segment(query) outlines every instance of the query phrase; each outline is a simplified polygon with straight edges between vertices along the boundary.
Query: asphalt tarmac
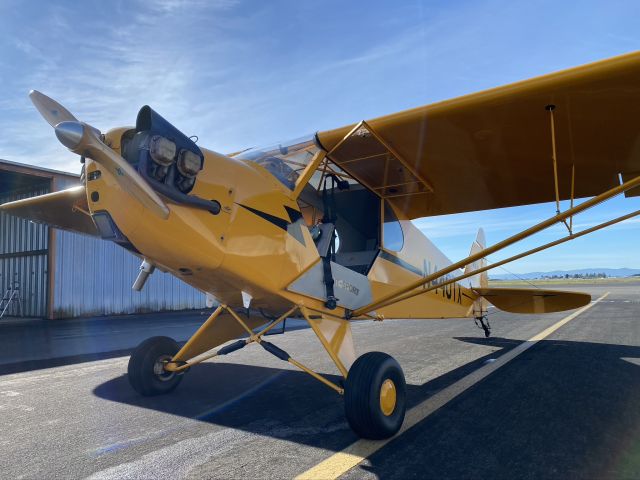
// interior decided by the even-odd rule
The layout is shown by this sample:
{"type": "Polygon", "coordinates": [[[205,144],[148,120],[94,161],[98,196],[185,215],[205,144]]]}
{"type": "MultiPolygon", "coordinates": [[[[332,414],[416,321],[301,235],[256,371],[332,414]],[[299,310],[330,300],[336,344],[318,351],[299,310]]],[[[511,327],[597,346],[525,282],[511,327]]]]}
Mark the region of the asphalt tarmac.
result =
{"type": "MultiPolygon", "coordinates": [[[[0,376],[0,478],[293,478],[349,447],[357,440],[344,419],[342,399],[330,389],[265,352],[260,346],[252,345],[231,355],[191,368],[177,391],[165,397],[141,398],[129,386],[126,376],[127,356],[91,361],[81,358],[53,368],[42,368],[47,362],[29,363],[29,369],[0,376]]],[[[415,425],[346,472],[343,478],[640,478],[640,282],[566,287],[590,292],[594,299],[609,291],[608,296],[439,407],[415,425]]],[[[378,350],[391,354],[401,363],[407,379],[409,408],[415,409],[463,381],[565,317],[571,312],[546,315],[513,315],[491,310],[493,336],[487,340],[470,320],[361,322],[352,327],[359,352],[378,350]]],[[[338,381],[337,372],[310,330],[301,329],[269,338],[295,358],[338,381]]]]}

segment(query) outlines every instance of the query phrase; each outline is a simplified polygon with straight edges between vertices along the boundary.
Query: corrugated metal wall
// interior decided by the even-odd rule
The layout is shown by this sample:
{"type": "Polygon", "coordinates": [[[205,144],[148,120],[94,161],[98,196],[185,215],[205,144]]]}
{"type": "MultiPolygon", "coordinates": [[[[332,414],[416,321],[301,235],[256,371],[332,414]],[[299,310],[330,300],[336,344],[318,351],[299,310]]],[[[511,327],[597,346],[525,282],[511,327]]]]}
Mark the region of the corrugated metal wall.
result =
{"type": "MultiPolygon", "coordinates": [[[[156,271],[150,278],[141,293],[132,291],[131,286],[138,272],[140,260],[129,252],[113,243],[89,236],[53,229],[5,214],[0,212],[0,297],[14,278],[18,280],[22,311],[18,311],[17,304],[13,304],[7,312],[10,316],[48,317],[57,318],[205,308],[205,296],[172,275],[156,271]],[[50,260],[52,272],[48,272],[50,260]],[[47,305],[51,296],[51,306],[47,305]],[[48,290],[51,284],[51,295],[48,290]]],[[[23,182],[22,190],[0,191],[0,203],[48,193],[50,180],[53,179],[53,190],[62,190],[78,184],[78,177],[53,172],[50,177],[20,173],[10,173],[23,182]]]]}
{"type": "MultiPolygon", "coordinates": [[[[8,286],[13,285],[14,280],[18,280],[21,312],[17,303],[12,302],[6,314],[33,317],[42,317],[47,315],[48,263],[48,246],[49,230],[46,225],[37,224],[0,212],[0,288],[4,296],[8,286]]],[[[6,202],[48,193],[50,188],[40,186],[35,189],[25,189],[20,191],[6,192],[0,194],[0,204],[6,202]]]]}
{"type": "Polygon", "coordinates": [[[186,284],[172,275],[163,273],[157,270],[150,278],[141,292],[132,291],[131,287],[137,275],[140,263],[139,259],[114,243],[88,236],[66,232],[56,231],[53,306],[53,318],[65,318],[75,316],[85,316],[205,308],[205,295],[186,284]]]}
{"type": "Polygon", "coordinates": [[[79,178],[69,177],[64,177],[60,176],[55,178],[54,182],[54,189],[57,191],[63,190],[80,185],[80,181],[79,178]]]}

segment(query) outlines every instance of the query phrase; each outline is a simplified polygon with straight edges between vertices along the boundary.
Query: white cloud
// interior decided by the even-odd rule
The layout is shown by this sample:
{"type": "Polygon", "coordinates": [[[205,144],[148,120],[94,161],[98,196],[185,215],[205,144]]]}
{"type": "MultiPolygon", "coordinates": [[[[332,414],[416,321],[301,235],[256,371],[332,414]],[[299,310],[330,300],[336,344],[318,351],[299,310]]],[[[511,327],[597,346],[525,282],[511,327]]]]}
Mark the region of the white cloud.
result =
{"type": "MultiPolygon", "coordinates": [[[[609,25],[611,30],[599,37],[605,44],[571,42],[568,36],[584,32],[586,27],[573,23],[574,30],[554,29],[561,37],[524,38],[538,31],[543,9],[494,1],[481,5],[397,5],[393,11],[419,12],[419,20],[377,14],[378,24],[336,26],[341,19],[322,23],[311,12],[318,14],[323,7],[301,1],[286,7],[258,2],[246,4],[231,0],[150,0],[43,4],[36,13],[28,12],[19,1],[0,2],[2,34],[0,45],[0,80],[4,88],[0,104],[0,158],[78,172],[78,159],[58,143],[51,129],[31,106],[26,96],[30,88],[36,88],[64,103],[77,117],[103,130],[120,125],[131,125],[141,105],[149,104],[187,134],[198,134],[201,144],[220,151],[230,151],[340,125],[586,61],[628,48],[636,34],[635,23],[626,29],[606,17],[594,22],[598,28],[609,25]],[[503,28],[497,30],[490,26],[500,19],[503,28]],[[389,27],[383,36],[377,32],[381,25],[389,27]],[[531,25],[522,22],[528,14],[532,19],[531,25]]],[[[555,209],[550,205],[419,219],[415,223],[453,259],[466,255],[479,226],[484,227],[491,244],[552,215],[555,209]]],[[[621,206],[576,218],[576,229],[586,228],[625,211],[621,206]]],[[[359,10],[353,18],[366,18],[377,6],[344,7],[359,10]]],[[[564,233],[561,226],[539,234],[542,242],[564,233]]],[[[621,232],[637,228],[639,218],[611,228],[621,232]]]]}
{"type": "Polygon", "coordinates": [[[219,9],[227,9],[238,5],[239,1],[237,0],[143,0],[140,3],[150,10],[157,11],[168,14],[173,14],[177,11],[188,9],[198,9],[203,7],[219,9]]]}
{"type": "MultiPolygon", "coordinates": [[[[209,13],[230,8],[236,3],[228,0],[214,2],[169,1],[141,3],[137,12],[127,7],[126,18],[133,16],[147,21],[128,22],[116,21],[105,23],[102,17],[85,13],[81,24],[69,27],[77,12],[59,5],[43,7],[46,18],[40,18],[41,27],[46,23],[46,30],[39,29],[37,20],[31,28],[25,28],[23,37],[12,37],[13,48],[20,53],[26,69],[22,76],[13,78],[13,96],[0,102],[3,112],[0,122],[3,134],[0,138],[0,156],[15,161],[74,171],[78,169],[77,157],[68,153],[57,141],[52,131],[29,103],[26,95],[31,88],[36,88],[59,101],[79,118],[103,130],[116,126],[134,124],[138,108],[148,103],[178,124],[186,125],[187,131],[194,133],[201,124],[190,112],[201,100],[194,81],[201,74],[215,81],[219,74],[214,60],[224,47],[197,44],[189,35],[203,33],[197,29],[205,28],[204,21],[194,30],[191,22],[205,6],[209,13]],[[182,14],[171,22],[153,18],[158,9],[168,13],[180,9],[182,14]]],[[[218,22],[207,20],[206,27],[213,36],[219,26],[218,22]]]]}

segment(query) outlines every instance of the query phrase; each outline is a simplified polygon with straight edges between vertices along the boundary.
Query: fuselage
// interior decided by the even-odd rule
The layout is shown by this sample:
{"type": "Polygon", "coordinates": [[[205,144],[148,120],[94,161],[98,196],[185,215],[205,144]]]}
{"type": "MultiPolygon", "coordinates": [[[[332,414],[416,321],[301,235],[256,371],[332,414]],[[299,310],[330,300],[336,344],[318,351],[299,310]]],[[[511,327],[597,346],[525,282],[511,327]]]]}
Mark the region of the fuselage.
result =
{"type": "MultiPolygon", "coordinates": [[[[202,149],[204,156],[203,166],[189,195],[218,202],[221,208],[218,214],[168,200],[170,216],[161,220],[121,187],[117,180],[95,162],[86,159],[86,188],[90,213],[107,212],[121,233],[140,255],[159,268],[170,272],[189,284],[231,306],[242,306],[242,291],[252,298],[251,306],[275,313],[288,309],[293,303],[324,310],[324,299],[291,291],[289,285],[321,260],[304,215],[292,191],[260,164],[202,149]]],[[[375,258],[366,274],[374,300],[451,263],[410,221],[399,218],[403,241],[397,252],[377,244],[375,258]]],[[[429,318],[462,317],[471,315],[476,294],[457,282],[377,311],[387,318],[429,318]]],[[[105,142],[120,154],[122,135],[128,129],[115,129],[106,134],[105,142]]],[[[336,282],[336,296],[340,299],[340,289],[353,287],[336,282]]],[[[341,316],[343,310],[340,306],[333,313],[341,316]]],[[[379,210],[379,204],[370,207],[379,210]]]]}

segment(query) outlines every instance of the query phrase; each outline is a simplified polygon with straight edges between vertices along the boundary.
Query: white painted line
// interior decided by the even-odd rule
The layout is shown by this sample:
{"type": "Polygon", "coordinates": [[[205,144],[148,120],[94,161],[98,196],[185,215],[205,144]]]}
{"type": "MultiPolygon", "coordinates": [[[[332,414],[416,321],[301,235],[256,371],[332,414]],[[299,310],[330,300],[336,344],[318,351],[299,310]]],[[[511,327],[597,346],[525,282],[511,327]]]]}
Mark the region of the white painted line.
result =
{"type": "Polygon", "coordinates": [[[608,296],[608,291],[599,298],[564,318],[548,328],[499,357],[493,362],[487,363],[470,374],[425,400],[407,412],[403,426],[396,436],[387,440],[375,441],[360,439],[296,477],[296,480],[323,479],[335,479],[344,474],[387,444],[408,430],[459,395],[545,338],[608,296]]]}

